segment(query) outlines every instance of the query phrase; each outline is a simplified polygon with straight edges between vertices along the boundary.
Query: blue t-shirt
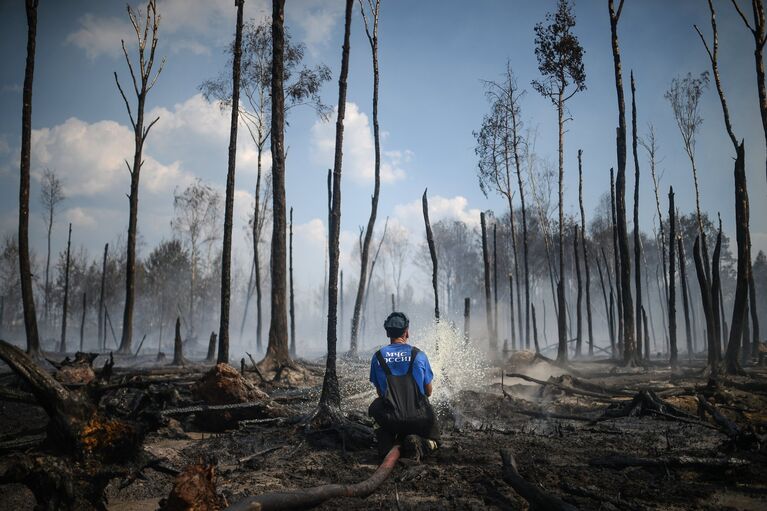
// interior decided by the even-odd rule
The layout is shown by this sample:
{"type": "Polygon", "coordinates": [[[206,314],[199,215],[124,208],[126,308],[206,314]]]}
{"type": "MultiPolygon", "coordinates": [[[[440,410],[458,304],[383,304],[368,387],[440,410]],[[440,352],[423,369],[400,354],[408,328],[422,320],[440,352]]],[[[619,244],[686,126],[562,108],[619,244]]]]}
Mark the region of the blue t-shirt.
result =
{"type": "MultiPolygon", "coordinates": [[[[399,376],[406,374],[410,363],[411,358],[412,346],[407,344],[390,344],[380,349],[381,352],[392,374],[399,376]]],[[[433,378],[433,373],[427,356],[424,352],[419,352],[416,357],[413,369],[413,376],[422,394],[425,395],[424,386],[432,382],[433,378]]],[[[380,395],[385,395],[387,387],[386,375],[377,358],[374,353],[371,361],[370,380],[382,394],[380,395]]]]}

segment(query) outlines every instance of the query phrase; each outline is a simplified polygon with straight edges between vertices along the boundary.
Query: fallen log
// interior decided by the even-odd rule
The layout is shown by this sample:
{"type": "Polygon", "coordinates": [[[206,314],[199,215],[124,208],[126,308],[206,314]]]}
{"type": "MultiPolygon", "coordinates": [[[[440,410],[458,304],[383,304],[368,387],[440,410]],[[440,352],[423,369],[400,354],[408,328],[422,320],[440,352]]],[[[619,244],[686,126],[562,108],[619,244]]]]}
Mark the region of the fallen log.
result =
{"type": "Polygon", "coordinates": [[[523,498],[529,503],[531,510],[562,511],[577,511],[577,507],[563,501],[557,497],[547,494],[537,485],[529,482],[520,475],[514,458],[510,450],[501,448],[500,453],[502,461],[502,476],[504,481],[508,484],[523,498]]]}
{"type": "Polygon", "coordinates": [[[719,428],[724,434],[728,436],[731,442],[738,447],[749,448],[754,445],[759,445],[760,441],[751,428],[745,429],[741,428],[734,422],[721,413],[713,404],[708,402],[703,395],[698,394],[697,397],[700,407],[712,417],[719,428]]]}
{"type": "Polygon", "coordinates": [[[340,497],[353,497],[364,498],[371,494],[388,478],[400,456],[400,447],[396,444],[389,452],[377,470],[367,479],[359,483],[349,485],[331,484],[304,489],[290,491],[269,493],[263,495],[249,497],[228,507],[226,511],[273,511],[282,510],[305,509],[316,506],[330,499],[340,497]]]}

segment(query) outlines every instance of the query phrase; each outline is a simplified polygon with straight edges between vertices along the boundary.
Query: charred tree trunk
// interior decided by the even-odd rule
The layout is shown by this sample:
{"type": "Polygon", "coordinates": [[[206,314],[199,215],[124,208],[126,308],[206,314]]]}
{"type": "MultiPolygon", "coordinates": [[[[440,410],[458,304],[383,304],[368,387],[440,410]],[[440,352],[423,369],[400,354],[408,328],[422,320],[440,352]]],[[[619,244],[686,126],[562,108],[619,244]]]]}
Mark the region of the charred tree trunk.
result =
{"type": "Polygon", "coordinates": [[[749,307],[752,325],[751,326],[751,341],[750,356],[757,356],[757,351],[760,337],[758,313],[756,298],[756,293],[751,261],[749,261],[749,307]]]}
{"type": "MultiPolygon", "coordinates": [[[[684,249],[682,239],[677,237],[676,241],[678,250],[678,256],[680,272],[680,280],[682,288],[683,307],[684,313],[685,323],[686,343],[688,355],[688,360],[691,360],[694,352],[692,331],[691,331],[689,295],[684,249]]],[[[674,240],[670,239],[672,244],[674,240]]],[[[673,216],[676,216],[674,212],[673,216]]]]}
{"type": "Polygon", "coordinates": [[[648,328],[648,323],[647,316],[644,306],[641,310],[641,315],[644,328],[643,327],[644,337],[644,356],[645,360],[650,360],[650,340],[648,328]]]}
{"type": "Polygon", "coordinates": [[[578,243],[579,235],[579,230],[576,224],[574,227],[573,239],[574,257],[574,261],[576,273],[577,289],[576,314],[576,345],[575,356],[580,357],[582,353],[582,306],[583,292],[580,265],[580,255],[578,243]]]}
{"type": "MultiPolygon", "coordinates": [[[[510,317],[510,335],[512,343],[512,349],[513,351],[517,349],[514,332],[515,328],[514,309],[514,303],[513,280],[513,275],[511,272],[508,274],[509,282],[509,295],[510,317]]],[[[525,348],[520,339],[519,349],[521,350],[525,348]]]]}
{"type": "MultiPolygon", "coordinates": [[[[272,0],[272,46],[273,50],[271,87],[272,109],[271,123],[272,179],[272,218],[273,222],[270,261],[271,277],[271,315],[267,351],[263,363],[267,362],[271,365],[278,367],[291,363],[289,352],[286,289],[286,209],[285,186],[285,159],[284,136],[285,112],[283,83],[284,77],[284,49],[285,45],[284,10],[285,0],[272,0]]],[[[340,102],[338,108],[342,112],[346,103],[340,102]]]]}
{"type": "Polygon", "coordinates": [[[27,51],[23,93],[20,168],[18,243],[21,289],[25,329],[27,340],[27,352],[36,358],[40,353],[40,342],[35,307],[29,249],[29,209],[32,107],[33,84],[35,60],[37,17],[38,0],[26,0],[27,34],[27,51]]]}
{"type": "Polygon", "coordinates": [[[586,237],[586,231],[585,216],[583,204],[583,182],[582,159],[582,150],[578,149],[578,156],[579,182],[579,206],[581,218],[581,234],[582,252],[584,261],[585,277],[586,305],[587,326],[589,339],[589,356],[593,356],[594,348],[594,343],[592,319],[591,297],[590,292],[590,265],[586,237]]]}
{"type": "Polygon", "coordinates": [[[701,293],[701,297],[706,324],[706,333],[708,344],[708,363],[712,373],[718,373],[719,369],[719,358],[717,351],[719,344],[715,336],[715,330],[711,297],[711,293],[701,258],[700,249],[700,237],[697,235],[693,249],[693,253],[697,277],[701,293]]]}
{"type": "Polygon", "coordinates": [[[533,334],[535,350],[536,354],[540,354],[540,349],[538,337],[537,323],[536,318],[535,309],[534,305],[531,305],[532,319],[533,334]]]}
{"type": "MultiPolygon", "coordinates": [[[[618,237],[617,219],[615,197],[615,189],[613,169],[610,170],[611,192],[611,216],[613,240],[613,264],[615,279],[615,301],[617,305],[617,351],[619,359],[623,357],[624,347],[623,339],[624,335],[624,324],[622,300],[622,291],[620,281],[620,253],[618,237]]],[[[609,267],[605,261],[608,279],[610,275],[609,267]]],[[[611,289],[613,287],[611,282],[611,289]]]]}
{"type": "Polygon", "coordinates": [[[464,300],[464,343],[468,344],[470,340],[470,323],[471,303],[471,299],[467,296],[464,300]]]}
{"type": "Polygon", "coordinates": [[[372,113],[373,121],[374,143],[374,191],[371,200],[371,211],[362,245],[360,265],[360,275],[352,320],[351,341],[351,353],[356,355],[358,348],[358,343],[360,320],[362,314],[363,300],[365,296],[366,278],[368,270],[368,262],[371,242],[375,227],[380,190],[380,176],[381,158],[378,110],[379,86],[378,29],[379,0],[377,0],[371,13],[372,19],[372,28],[370,25],[364,10],[360,4],[364,21],[366,33],[372,51],[373,81],[372,113]]]}
{"type": "Polygon", "coordinates": [[[293,209],[291,206],[289,216],[289,296],[290,333],[290,351],[291,357],[295,357],[296,353],[295,311],[294,294],[293,260],[293,209]]]}
{"type": "Polygon", "coordinates": [[[619,170],[616,181],[616,195],[617,217],[620,257],[620,281],[624,326],[623,338],[624,342],[623,351],[623,360],[625,365],[634,365],[637,361],[637,351],[636,340],[634,336],[634,313],[632,301],[630,276],[631,272],[625,205],[625,173],[619,170]]]}
{"type": "Polygon", "coordinates": [[[84,337],[85,323],[87,307],[86,293],[83,293],[82,306],[82,310],[80,330],[80,337],[79,350],[82,352],[84,349],[84,337]]]}
{"type": "MultiPolygon", "coordinates": [[[[319,414],[324,422],[335,422],[341,419],[341,398],[336,369],[337,345],[337,314],[339,263],[339,245],[341,214],[341,178],[343,149],[344,121],[349,63],[351,23],[353,4],[353,0],[346,0],[344,37],[341,68],[339,79],[339,95],[337,113],[333,175],[333,186],[331,216],[331,222],[329,226],[329,244],[330,262],[327,337],[327,351],[326,366],[319,406],[319,414]]],[[[276,4],[285,0],[274,0],[276,4]]]]}
{"type": "Polygon", "coordinates": [[[720,271],[721,237],[721,224],[718,231],[712,263],[711,280],[710,279],[711,304],[712,308],[711,313],[713,320],[714,328],[714,332],[711,338],[715,343],[715,351],[717,360],[721,360],[722,348],[721,336],[722,328],[721,317],[719,308],[721,284],[720,271]]]}
{"type": "MultiPolygon", "coordinates": [[[[670,366],[676,367],[678,360],[676,315],[675,250],[676,229],[675,215],[674,194],[673,187],[669,187],[669,213],[670,235],[669,253],[668,298],[668,320],[670,351],[670,366]]],[[[691,349],[689,335],[689,318],[687,319],[688,337],[688,350],[691,349]]],[[[683,282],[682,286],[687,286],[683,282]]]]}
{"type": "MultiPolygon", "coordinates": [[[[440,317],[438,286],[438,262],[435,244],[429,218],[429,214],[427,194],[427,190],[425,190],[422,199],[422,207],[427,240],[432,264],[432,282],[435,304],[435,318],[438,322],[440,317]]],[[[490,291],[488,278],[486,236],[484,228],[484,213],[482,213],[483,236],[485,264],[485,279],[487,300],[488,300],[487,306],[489,311],[490,305],[490,291]]],[[[489,327],[492,325],[488,323],[489,327]]]]}
{"type": "Polygon", "coordinates": [[[106,350],[106,333],[105,304],[105,295],[106,275],[108,250],[109,244],[107,243],[104,248],[104,253],[102,265],[101,279],[98,310],[98,337],[97,344],[102,351],[106,350]]]}
{"type": "Polygon", "coordinates": [[[736,228],[736,234],[738,249],[737,275],[735,295],[729,340],[725,358],[726,373],[731,374],[742,372],[739,360],[740,343],[743,333],[744,324],[747,320],[746,311],[750,280],[750,259],[749,205],[744,160],[744,149],[742,142],[738,148],[734,174],[735,184],[736,228]]]}
{"type": "Polygon", "coordinates": [[[69,226],[67,247],[65,267],[65,277],[64,294],[62,308],[62,318],[61,333],[59,351],[61,353],[66,353],[66,334],[68,314],[69,290],[70,257],[72,226],[70,222],[69,226]]]}
{"type": "MultiPolygon", "coordinates": [[[[605,315],[607,322],[611,346],[611,351],[613,358],[615,355],[615,339],[612,306],[608,301],[607,296],[601,264],[598,257],[596,259],[598,272],[599,274],[601,287],[605,309],[605,315]]],[[[610,292],[611,301],[613,297],[612,287],[611,287],[610,292]]]]}
{"type": "MultiPolygon", "coordinates": [[[[526,347],[529,348],[529,339],[525,340],[522,328],[522,321],[521,298],[519,286],[520,282],[517,245],[513,206],[510,194],[507,194],[510,219],[510,235],[512,247],[512,254],[514,266],[514,282],[516,290],[516,301],[517,305],[516,316],[516,324],[518,328],[518,334],[514,330],[515,321],[514,320],[514,311],[512,310],[511,325],[511,329],[512,344],[515,344],[514,339],[518,336],[520,349],[524,342],[526,347]]],[[[498,329],[497,305],[494,310],[495,318],[495,331],[497,337],[498,329]]],[[[496,266],[494,262],[494,279],[496,279],[495,274],[495,270],[496,266]]],[[[495,244],[494,246],[494,260],[495,262],[495,244]]],[[[494,222],[494,233],[496,224],[494,222]]]]}
{"type": "MultiPolygon", "coordinates": [[[[493,314],[494,322],[493,329],[497,334],[498,330],[498,290],[497,259],[497,223],[493,222],[493,301],[494,299],[493,308],[493,314]]],[[[520,344],[522,341],[520,337],[520,344]]]]}
{"type": "Polygon", "coordinates": [[[211,332],[210,336],[209,341],[208,349],[206,359],[207,362],[214,362],[216,358],[217,336],[216,332],[211,332]]]}
{"type": "Polygon", "coordinates": [[[218,363],[229,363],[229,322],[231,287],[231,256],[236,163],[236,150],[239,109],[240,67],[242,51],[243,12],[244,0],[236,0],[237,11],[236,32],[233,53],[232,78],[232,95],[231,118],[228,157],[228,167],[226,185],[221,281],[221,297],[220,310],[218,363]]]}
{"type": "Polygon", "coordinates": [[[633,70],[630,75],[632,103],[632,147],[635,169],[635,178],[634,197],[633,220],[634,256],[635,270],[634,274],[635,280],[636,306],[636,337],[637,353],[641,352],[640,348],[643,338],[642,331],[643,325],[641,312],[643,308],[642,303],[641,256],[641,239],[639,227],[639,188],[640,172],[637,147],[637,113],[635,96],[636,90],[633,70]]]}
{"type": "Polygon", "coordinates": [[[487,242],[486,221],[486,217],[483,211],[480,216],[481,222],[482,249],[483,257],[484,279],[484,283],[486,310],[486,319],[489,343],[490,351],[494,356],[497,352],[497,341],[493,327],[492,306],[490,276],[490,266],[487,242]]]}
{"type": "MultiPolygon", "coordinates": [[[[181,335],[180,330],[180,317],[177,317],[175,325],[174,344],[174,357],[171,365],[178,366],[182,366],[186,364],[183,354],[183,344],[181,335]]],[[[219,348],[220,350],[220,343],[219,348]]]]}
{"type": "Polygon", "coordinates": [[[558,328],[558,339],[557,362],[561,363],[565,363],[568,357],[567,336],[567,312],[564,287],[565,283],[564,249],[564,187],[563,189],[564,175],[564,104],[561,91],[557,105],[559,134],[558,143],[559,162],[558,191],[558,208],[559,272],[557,286],[557,292],[558,314],[557,318],[558,328]]]}
{"type": "Polygon", "coordinates": [[[139,76],[136,77],[123,41],[123,52],[128,65],[135,93],[137,97],[136,116],[134,121],[131,107],[121,86],[116,71],[114,75],[115,81],[129,114],[134,133],[134,152],[133,165],[127,167],[130,173],[129,216],[127,243],[125,298],[123,317],[122,334],[119,352],[125,354],[132,354],[133,315],[135,298],[137,222],[138,216],[138,201],[140,174],[143,163],[143,146],[150,130],[160,117],[156,118],[144,128],[144,111],[147,94],[154,85],[164,65],[164,59],[153,79],[151,75],[157,43],[160,18],[157,12],[155,0],[148,0],[145,27],[141,29],[136,14],[128,7],[128,13],[137,38],[139,58],[139,76]],[[144,55],[151,23],[151,44],[148,58],[144,55]]]}

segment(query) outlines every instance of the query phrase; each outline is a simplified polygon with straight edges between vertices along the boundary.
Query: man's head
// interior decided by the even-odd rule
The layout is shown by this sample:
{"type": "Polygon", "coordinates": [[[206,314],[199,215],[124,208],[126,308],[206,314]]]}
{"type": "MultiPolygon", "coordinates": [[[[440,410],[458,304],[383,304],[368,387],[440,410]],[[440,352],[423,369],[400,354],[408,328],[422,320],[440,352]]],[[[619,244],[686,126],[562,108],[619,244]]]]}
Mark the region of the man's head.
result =
{"type": "Polygon", "coordinates": [[[393,312],[385,319],[384,326],[388,339],[395,339],[403,337],[407,337],[409,325],[409,319],[403,312],[393,312]]]}

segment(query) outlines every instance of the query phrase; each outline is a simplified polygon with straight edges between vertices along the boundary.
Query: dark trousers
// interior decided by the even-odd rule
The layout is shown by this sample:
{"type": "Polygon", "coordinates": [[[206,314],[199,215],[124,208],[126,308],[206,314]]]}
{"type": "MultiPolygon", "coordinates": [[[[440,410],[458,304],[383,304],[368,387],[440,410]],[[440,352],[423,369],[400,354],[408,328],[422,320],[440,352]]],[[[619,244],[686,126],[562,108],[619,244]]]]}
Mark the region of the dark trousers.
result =
{"type": "MultiPolygon", "coordinates": [[[[371,404],[368,411],[369,415],[375,419],[381,430],[385,431],[392,438],[392,442],[400,440],[406,436],[412,434],[437,441],[440,439],[440,430],[438,421],[432,409],[431,419],[426,427],[416,429],[412,430],[400,431],[400,428],[394,428],[390,425],[378,419],[384,415],[384,399],[378,396],[371,404]]],[[[430,404],[427,405],[431,408],[430,404]]]]}

